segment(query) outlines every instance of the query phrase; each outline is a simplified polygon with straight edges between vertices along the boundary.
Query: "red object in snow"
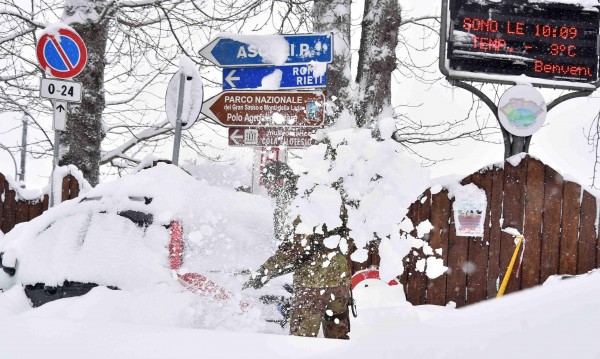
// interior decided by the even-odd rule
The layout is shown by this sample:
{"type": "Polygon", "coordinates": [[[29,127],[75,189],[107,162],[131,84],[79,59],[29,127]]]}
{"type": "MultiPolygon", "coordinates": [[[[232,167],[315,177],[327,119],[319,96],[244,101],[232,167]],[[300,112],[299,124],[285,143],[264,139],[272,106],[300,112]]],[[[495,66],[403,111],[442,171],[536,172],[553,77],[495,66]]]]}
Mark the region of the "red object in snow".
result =
{"type": "MultiPolygon", "coordinates": [[[[218,300],[227,300],[232,299],[233,295],[214,282],[210,280],[206,277],[198,273],[189,273],[181,274],[177,273],[178,280],[185,288],[194,293],[199,293],[209,295],[218,300]]],[[[176,220],[171,222],[170,226],[171,230],[171,239],[169,245],[169,263],[172,270],[178,271],[181,267],[183,263],[183,231],[181,221],[176,220]]],[[[240,302],[240,308],[244,311],[249,310],[250,306],[247,302],[240,302]]]]}
{"type": "MultiPolygon", "coordinates": [[[[361,282],[367,279],[380,279],[379,269],[367,269],[358,272],[353,275],[351,281],[351,288],[353,289],[361,282]]],[[[388,282],[388,285],[392,286],[397,285],[400,283],[395,279],[392,280],[388,282]]]]}
{"type": "Polygon", "coordinates": [[[170,268],[173,270],[179,270],[182,264],[183,246],[183,232],[181,223],[178,221],[172,221],[170,225],[171,231],[171,239],[169,245],[169,256],[170,268]]]}

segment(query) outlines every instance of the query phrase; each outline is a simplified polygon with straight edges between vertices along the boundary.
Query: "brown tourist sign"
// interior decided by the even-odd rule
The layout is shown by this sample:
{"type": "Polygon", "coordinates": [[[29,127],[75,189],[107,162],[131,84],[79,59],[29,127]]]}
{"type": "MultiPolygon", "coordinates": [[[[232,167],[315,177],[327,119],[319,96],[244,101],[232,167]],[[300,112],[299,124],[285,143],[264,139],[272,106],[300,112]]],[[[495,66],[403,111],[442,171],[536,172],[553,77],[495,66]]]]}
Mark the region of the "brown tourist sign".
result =
{"type": "Polygon", "coordinates": [[[284,146],[290,148],[303,148],[317,144],[317,141],[310,136],[315,134],[315,129],[311,128],[289,127],[261,127],[257,128],[241,127],[229,127],[228,142],[229,146],[255,146],[259,147],[280,146],[284,146]]]}
{"type": "Polygon", "coordinates": [[[324,109],[325,97],[322,92],[278,91],[225,91],[203,102],[202,113],[222,125],[228,127],[243,126],[241,127],[321,127],[324,123],[324,109]]]}

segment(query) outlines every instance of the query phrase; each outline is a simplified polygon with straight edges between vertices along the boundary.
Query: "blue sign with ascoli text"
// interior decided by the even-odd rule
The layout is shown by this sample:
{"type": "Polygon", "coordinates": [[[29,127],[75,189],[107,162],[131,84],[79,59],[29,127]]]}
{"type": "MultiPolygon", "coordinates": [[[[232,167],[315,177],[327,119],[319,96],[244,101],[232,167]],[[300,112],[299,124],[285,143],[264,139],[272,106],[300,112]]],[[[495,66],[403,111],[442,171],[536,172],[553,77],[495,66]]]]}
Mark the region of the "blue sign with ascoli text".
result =
{"type": "Polygon", "coordinates": [[[327,80],[326,71],[316,69],[309,65],[291,65],[289,66],[255,67],[237,68],[227,68],[223,69],[223,90],[240,89],[263,89],[267,90],[282,89],[317,88],[322,88],[326,87],[327,80]]]}
{"type": "MultiPolygon", "coordinates": [[[[274,64],[267,54],[273,51],[279,51],[274,47],[278,45],[269,42],[269,36],[272,38],[274,35],[254,35],[240,36],[232,35],[228,37],[221,37],[214,40],[199,51],[199,54],[220,67],[241,67],[256,66],[283,65],[282,63],[274,64]]],[[[289,54],[284,65],[299,64],[306,64],[312,61],[330,63],[332,60],[333,49],[332,44],[332,33],[324,34],[280,35],[287,43],[289,54]]]]}

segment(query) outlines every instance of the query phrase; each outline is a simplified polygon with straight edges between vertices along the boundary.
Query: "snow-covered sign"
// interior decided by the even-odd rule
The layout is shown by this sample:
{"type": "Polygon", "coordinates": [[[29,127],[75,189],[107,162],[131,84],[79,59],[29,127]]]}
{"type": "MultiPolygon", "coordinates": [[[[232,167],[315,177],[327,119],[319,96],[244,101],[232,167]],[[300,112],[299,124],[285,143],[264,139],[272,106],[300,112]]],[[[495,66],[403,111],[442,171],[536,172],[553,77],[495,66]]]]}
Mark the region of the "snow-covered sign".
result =
{"type": "Polygon", "coordinates": [[[443,9],[443,22],[447,25],[441,35],[448,40],[440,44],[442,51],[446,51],[446,58],[440,57],[442,71],[448,73],[450,78],[473,80],[488,82],[521,83],[526,82],[542,86],[557,88],[558,84],[566,88],[581,89],[592,89],[598,86],[598,67],[597,44],[600,14],[597,1],[595,7],[584,5],[580,2],[552,1],[539,1],[534,3],[485,0],[449,0],[449,7],[443,9]]]}
{"type": "Polygon", "coordinates": [[[283,89],[306,88],[322,88],[326,87],[327,80],[326,73],[327,63],[313,63],[315,64],[286,66],[253,67],[237,68],[228,68],[223,70],[223,90],[236,89],[253,89],[270,90],[283,89]]]}
{"type": "Polygon", "coordinates": [[[44,31],[37,44],[36,51],[38,61],[45,72],[52,76],[59,78],[72,78],[79,74],[84,68],[87,62],[87,49],[81,37],[71,28],[60,23],[48,26],[44,31]]]}
{"type": "Polygon", "coordinates": [[[216,65],[222,67],[237,67],[279,65],[306,64],[312,61],[330,63],[333,55],[333,33],[325,34],[266,35],[252,35],[222,34],[201,49],[199,54],[216,65]]]}
{"type": "Polygon", "coordinates": [[[478,237],[483,237],[484,231],[484,226],[486,214],[487,203],[486,192],[472,183],[463,186],[459,186],[453,189],[452,193],[454,194],[455,200],[453,207],[454,213],[454,219],[457,236],[478,237]]]}
{"type": "Polygon", "coordinates": [[[182,129],[188,129],[194,124],[200,113],[203,101],[203,86],[201,77],[192,61],[188,57],[183,57],[180,61],[180,68],[173,76],[168,85],[165,100],[165,105],[167,117],[170,123],[176,128],[178,110],[180,111],[182,129]],[[178,109],[180,99],[180,89],[183,88],[183,93],[181,97],[181,108],[178,109]],[[181,83],[182,79],[184,83],[181,83]]]}
{"type": "Polygon", "coordinates": [[[324,111],[325,95],[320,92],[280,91],[282,92],[250,91],[224,91],[206,101],[202,107],[202,113],[226,127],[236,127],[240,126],[253,127],[273,126],[278,127],[321,127],[324,123],[324,111]]]}
{"type": "Polygon", "coordinates": [[[524,137],[531,135],[541,128],[545,120],[547,109],[545,101],[540,92],[533,87],[528,85],[518,85],[510,88],[503,94],[499,101],[498,110],[498,118],[505,129],[513,135],[524,137]]]}

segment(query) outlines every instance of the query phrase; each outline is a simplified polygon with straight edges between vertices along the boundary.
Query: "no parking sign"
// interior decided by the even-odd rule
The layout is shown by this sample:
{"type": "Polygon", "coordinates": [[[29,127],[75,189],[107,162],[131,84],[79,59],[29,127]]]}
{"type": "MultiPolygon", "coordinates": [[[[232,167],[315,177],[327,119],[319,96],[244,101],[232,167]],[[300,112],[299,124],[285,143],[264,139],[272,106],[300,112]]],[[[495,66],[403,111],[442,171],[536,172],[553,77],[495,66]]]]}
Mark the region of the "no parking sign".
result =
{"type": "Polygon", "coordinates": [[[69,28],[64,27],[57,30],[59,31],[47,32],[39,39],[37,46],[37,57],[39,62],[42,67],[48,74],[57,78],[72,78],[79,74],[85,66],[87,61],[87,49],[82,39],[76,32],[69,28]]]}

